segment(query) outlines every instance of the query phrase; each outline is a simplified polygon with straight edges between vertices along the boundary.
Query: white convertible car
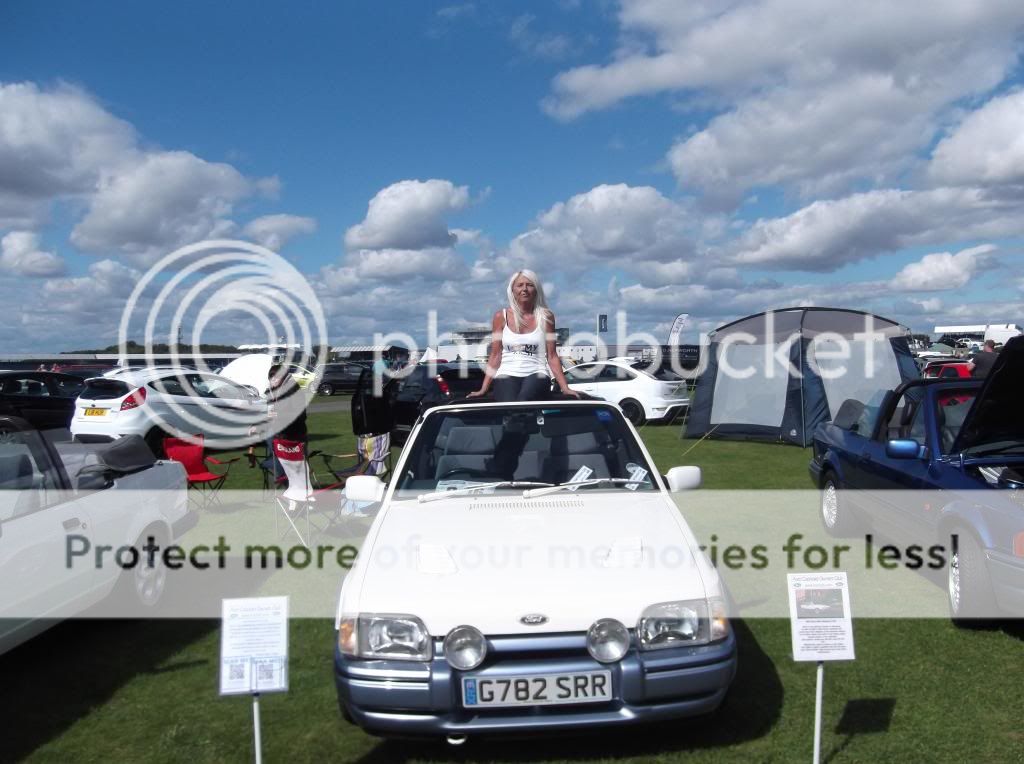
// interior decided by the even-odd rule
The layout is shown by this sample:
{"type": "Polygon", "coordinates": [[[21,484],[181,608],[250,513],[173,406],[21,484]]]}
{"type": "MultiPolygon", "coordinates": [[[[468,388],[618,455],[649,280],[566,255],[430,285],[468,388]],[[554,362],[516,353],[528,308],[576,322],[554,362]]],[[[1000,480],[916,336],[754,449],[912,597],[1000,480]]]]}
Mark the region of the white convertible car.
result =
{"type": "Polygon", "coordinates": [[[519,403],[458,403],[430,410],[415,425],[389,486],[370,475],[350,478],[345,490],[351,500],[381,502],[356,564],[343,583],[338,610],[335,673],[341,713],[370,732],[386,735],[442,735],[455,744],[475,734],[597,727],[709,713],[720,705],[735,674],[737,648],[727,615],[724,586],[668,493],[699,486],[699,468],[675,467],[662,477],[633,429],[615,405],[595,401],[555,400],[519,403]]]}
{"type": "Polygon", "coordinates": [[[4,436],[0,442],[0,652],[4,652],[63,618],[71,617],[118,591],[122,596],[109,600],[113,615],[137,615],[155,606],[164,592],[166,573],[161,556],[155,555],[152,566],[145,561],[147,542],[159,546],[161,551],[196,521],[188,506],[185,471],[180,463],[157,461],[140,437],[128,437],[104,446],[51,441],[21,419],[0,416],[4,436]]]}

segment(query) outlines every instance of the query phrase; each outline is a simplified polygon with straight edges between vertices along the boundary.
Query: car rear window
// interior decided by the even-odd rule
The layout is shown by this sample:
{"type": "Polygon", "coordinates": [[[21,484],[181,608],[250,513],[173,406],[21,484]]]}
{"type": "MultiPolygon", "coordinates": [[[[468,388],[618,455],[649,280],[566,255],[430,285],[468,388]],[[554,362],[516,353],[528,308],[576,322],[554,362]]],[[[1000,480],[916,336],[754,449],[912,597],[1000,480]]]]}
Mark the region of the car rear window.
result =
{"type": "Polygon", "coordinates": [[[120,380],[105,378],[100,378],[87,381],[80,397],[84,399],[95,400],[115,399],[126,395],[129,391],[129,386],[120,380]]]}

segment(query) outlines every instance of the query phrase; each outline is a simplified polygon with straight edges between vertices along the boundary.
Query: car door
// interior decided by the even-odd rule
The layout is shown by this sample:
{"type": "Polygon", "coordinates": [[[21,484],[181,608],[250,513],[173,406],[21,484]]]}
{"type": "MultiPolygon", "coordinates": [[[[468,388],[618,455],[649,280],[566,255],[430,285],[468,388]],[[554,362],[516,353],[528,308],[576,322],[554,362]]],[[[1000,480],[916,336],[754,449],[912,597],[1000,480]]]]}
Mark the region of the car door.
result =
{"type": "Polygon", "coordinates": [[[40,434],[35,431],[15,431],[0,447],[0,580],[4,594],[0,599],[0,641],[4,633],[23,627],[26,619],[70,614],[85,604],[93,588],[95,569],[91,557],[76,556],[67,564],[68,551],[84,549],[90,543],[91,520],[85,508],[71,497],[64,485],[64,480],[40,434]]]}
{"type": "Polygon", "coordinates": [[[595,376],[600,373],[601,367],[596,364],[580,364],[564,371],[567,382],[573,390],[591,395],[598,395],[595,391],[595,376]]]}
{"type": "Polygon", "coordinates": [[[391,379],[384,387],[380,396],[374,396],[374,375],[371,369],[363,369],[360,380],[353,394],[351,402],[352,426],[354,435],[377,435],[391,432],[394,428],[393,401],[401,379],[391,379]]]}

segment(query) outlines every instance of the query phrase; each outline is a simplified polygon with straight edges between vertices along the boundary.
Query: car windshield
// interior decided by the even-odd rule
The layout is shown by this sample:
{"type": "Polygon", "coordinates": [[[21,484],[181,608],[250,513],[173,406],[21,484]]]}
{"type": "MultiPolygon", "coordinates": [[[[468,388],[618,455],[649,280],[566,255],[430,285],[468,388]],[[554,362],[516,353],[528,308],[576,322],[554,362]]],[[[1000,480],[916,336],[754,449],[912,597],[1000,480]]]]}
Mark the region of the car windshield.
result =
{"type": "Polygon", "coordinates": [[[459,490],[479,484],[513,481],[517,484],[554,485],[587,480],[584,490],[654,490],[653,470],[619,411],[609,406],[586,406],[539,403],[535,405],[511,407],[469,406],[440,411],[428,416],[412,444],[396,490],[403,494],[459,490]]]}

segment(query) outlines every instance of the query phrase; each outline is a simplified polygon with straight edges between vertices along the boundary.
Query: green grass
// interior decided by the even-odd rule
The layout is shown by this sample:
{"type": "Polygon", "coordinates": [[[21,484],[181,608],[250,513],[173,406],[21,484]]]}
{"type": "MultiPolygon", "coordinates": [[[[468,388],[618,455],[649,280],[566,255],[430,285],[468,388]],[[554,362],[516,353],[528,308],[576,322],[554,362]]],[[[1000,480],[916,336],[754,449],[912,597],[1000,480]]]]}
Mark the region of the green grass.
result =
{"type": "MultiPolygon", "coordinates": [[[[0,760],[65,761],[135,760],[164,762],[251,761],[251,705],[247,697],[221,698],[217,695],[218,622],[192,621],[78,621],[65,623],[0,658],[0,676],[6,679],[0,713],[5,721],[0,760]]],[[[262,698],[264,754],[267,761],[415,762],[420,761],[807,761],[811,757],[815,666],[791,661],[788,621],[759,619],[737,623],[741,654],[739,675],[723,707],[714,717],[583,736],[493,742],[473,741],[458,750],[423,742],[381,742],[340,720],[332,677],[333,626],[328,620],[294,619],[291,625],[290,692],[262,698]]],[[[825,677],[823,760],[838,762],[899,761],[1024,761],[1020,670],[1024,662],[1024,629],[1014,626],[964,633],[945,620],[860,620],[855,623],[857,661],[827,665],[825,677]]],[[[659,467],[700,464],[708,488],[807,488],[806,451],[779,445],[679,440],[677,427],[647,427],[641,432],[659,467]]],[[[311,416],[314,447],[341,453],[353,449],[347,413],[311,416]]],[[[258,470],[248,470],[243,460],[232,467],[231,487],[259,488],[258,470]]],[[[215,526],[218,518],[211,515],[203,523],[215,526]]]]}

